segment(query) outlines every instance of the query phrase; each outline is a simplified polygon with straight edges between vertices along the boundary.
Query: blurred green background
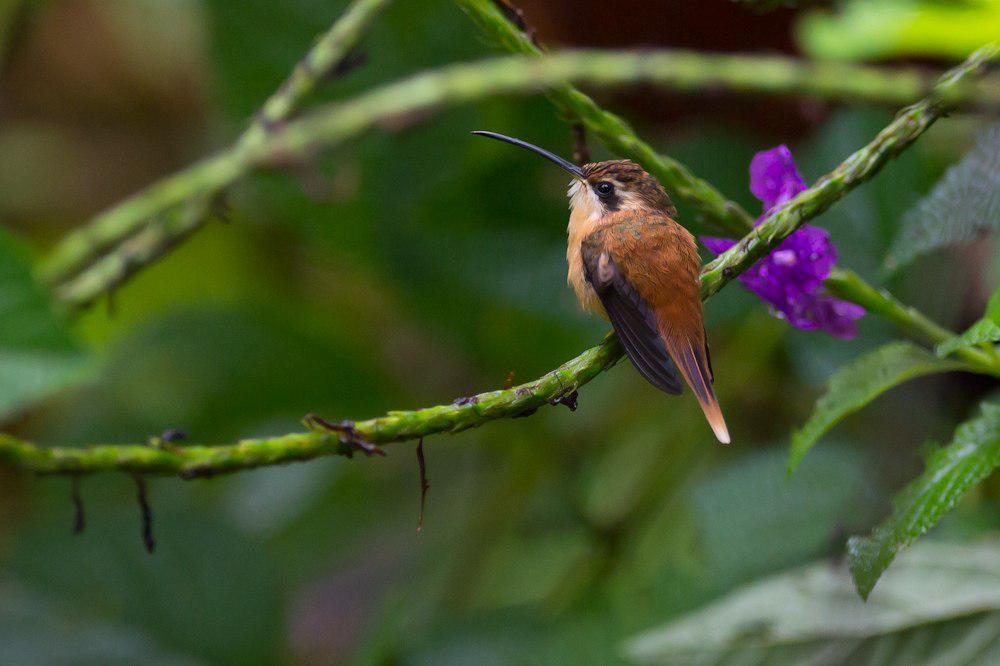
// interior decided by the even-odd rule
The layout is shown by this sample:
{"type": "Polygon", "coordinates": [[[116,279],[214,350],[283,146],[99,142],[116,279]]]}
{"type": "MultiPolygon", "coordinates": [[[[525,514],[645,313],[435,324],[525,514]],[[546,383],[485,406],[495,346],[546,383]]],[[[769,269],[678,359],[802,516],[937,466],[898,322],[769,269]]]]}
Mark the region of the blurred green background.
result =
{"type": "MultiPolygon", "coordinates": [[[[113,474],[83,481],[88,531],[73,538],[69,483],[0,472],[0,659],[8,663],[612,663],[622,658],[622,642],[769,574],[843,552],[845,536],[865,531],[888,511],[888,496],[920,470],[919,445],[944,440],[990,386],[966,375],[937,376],[907,384],[835,429],[789,481],[783,475],[789,432],[805,420],[823,382],[839,364],[890,339],[891,329],[869,316],[852,342],[791,330],[735,284],[710,301],[707,314],[719,395],[736,444],[716,445],[691,395],[670,400],[647,385],[626,362],[584,388],[575,414],[561,407],[425,443],[431,485],[423,533],[415,533],[420,488],[412,444],[392,445],[387,458],[330,459],[205,481],[151,480],[158,552],[144,553],[132,480],[113,474]]],[[[385,127],[312,163],[243,180],[232,193],[229,223],[215,223],[74,322],[76,332],[96,358],[94,379],[17,415],[4,429],[45,443],[137,442],[174,426],[202,443],[295,431],[307,411],[339,420],[434,404],[546,372],[600,339],[607,325],[580,313],[565,283],[565,175],[523,152],[468,137],[473,128],[509,133],[570,155],[572,134],[544,98],[496,99],[385,127]]],[[[41,254],[75,225],[142,186],[226,144],[345,5],[342,0],[3,0],[0,11],[0,225],[41,254]]],[[[891,120],[893,110],[719,93],[683,96],[644,90],[596,93],[598,100],[633,121],[641,135],[754,212],[760,207],[747,191],[747,165],[754,152],[787,142],[808,182],[829,170],[891,120]]],[[[725,1],[660,3],[538,0],[521,5],[546,44],[628,48],[653,45],[718,51],[821,52],[839,17],[780,10],[766,14],[725,1]]],[[[874,282],[903,215],[969,145],[979,124],[959,115],[939,125],[877,177],[820,218],[839,246],[841,262],[874,282]]],[[[391,5],[363,43],[366,63],[323,89],[322,98],[341,98],[418,70],[493,52],[461,11],[449,2],[409,0],[391,5]]],[[[996,246],[986,241],[936,254],[887,281],[894,293],[957,330],[978,318],[998,275],[996,246]]],[[[962,541],[997,532],[999,487],[994,478],[947,519],[935,538],[962,541]]],[[[862,56],[945,66],[952,61],[942,33],[862,56]]]]}

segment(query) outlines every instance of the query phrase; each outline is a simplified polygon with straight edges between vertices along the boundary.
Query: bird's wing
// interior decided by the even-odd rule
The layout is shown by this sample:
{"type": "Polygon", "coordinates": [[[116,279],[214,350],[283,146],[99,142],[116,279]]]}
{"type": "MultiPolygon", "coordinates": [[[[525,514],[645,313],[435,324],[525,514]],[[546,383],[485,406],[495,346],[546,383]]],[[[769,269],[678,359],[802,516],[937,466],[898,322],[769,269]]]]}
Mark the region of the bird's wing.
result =
{"type": "Polygon", "coordinates": [[[698,278],[700,264],[694,239],[687,231],[665,216],[635,212],[616,213],[608,222],[584,239],[581,249],[586,276],[598,295],[631,360],[640,372],[655,386],[669,393],[681,393],[682,379],[690,386],[719,440],[729,443],[729,434],[712,387],[713,377],[705,336],[698,278]]]}
{"type": "Polygon", "coordinates": [[[618,267],[614,257],[604,241],[605,230],[598,230],[586,238],[582,245],[582,255],[585,275],[597,294],[628,356],[638,371],[654,386],[668,393],[681,394],[683,387],[682,380],[661,336],[654,310],[618,267]]]}

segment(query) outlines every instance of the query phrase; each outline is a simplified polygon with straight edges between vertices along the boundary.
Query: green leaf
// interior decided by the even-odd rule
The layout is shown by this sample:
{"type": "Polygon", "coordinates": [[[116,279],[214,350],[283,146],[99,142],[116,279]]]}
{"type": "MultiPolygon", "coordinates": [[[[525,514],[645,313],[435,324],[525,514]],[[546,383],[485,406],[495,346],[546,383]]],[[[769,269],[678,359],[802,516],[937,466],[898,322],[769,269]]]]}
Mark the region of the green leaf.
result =
{"type": "Polygon", "coordinates": [[[971,242],[986,233],[1000,229],[1000,124],[994,124],[981,133],[974,147],[955,165],[949,168],[928,194],[904,215],[900,231],[893,244],[885,263],[887,269],[893,270],[928,252],[951,245],[971,242]]]}
{"type": "Polygon", "coordinates": [[[806,13],[799,20],[796,33],[800,46],[814,58],[864,60],[905,56],[918,56],[961,59],[974,49],[996,38],[996,26],[1000,18],[1000,4],[990,1],[944,2],[937,0],[885,0],[875,3],[864,0],[851,0],[837,4],[838,11],[832,12],[827,8],[806,13]]]}
{"type": "Polygon", "coordinates": [[[31,262],[25,250],[12,236],[0,231],[0,320],[3,324],[0,328],[0,419],[25,406],[54,392],[74,385],[90,376],[91,364],[71,337],[64,321],[56,315],[47,291],[33,279],[31,262]]]}
{"type": "Polygon", "coordinates": [[[894,500],[894,511],[887,521],[875,528],[869,537],[853,537],[848,544],[851,567],[859,594],[867,598],[878,579],[899,551],[936,524],[945,513],[953,508],[966,492],[983,480],[1000,464],[1000,403],[983,403],[981,416],[959,425],[951,443],[929,456],[924,473],[900,492],[894,500]]]}
{"type": "Polygon", "coordinates": [[[1000,342],[1000,286],[996,291],[989,300],[984,316],[961,335],[952,338],[938,345],[936,351],[939,356],[946,356],[959,349],[976,345],[986,342],[1000,342]]]}
{"type": "Polygon", "coordinates": [[[924,543],[907,553],[884,579],[878,594],[866,603],[854,594],[848,571],[825,561],[794,569],[743,587],[703,609],[635,637],[625,644],[625,655],[638,662],[664,664],[829,664],[834,663],[871,664],[958,663],[995,663],[1000,657],[1000,542],[993,540],[974,545],[924,543]]]}
{"type": "Polygon", "coordinates": [[[883,393],[907,380],[930,374],[965,369],[961,363],[938,358],[926,350],[905,342],[892,342],[864,355],[839,369],[828,381],[826,393],[818,400],[811,416],[801,429],[793,433],[787,472],[792,473],[807,453],[823,434],[845,417],[867,405],[883,393]]]}

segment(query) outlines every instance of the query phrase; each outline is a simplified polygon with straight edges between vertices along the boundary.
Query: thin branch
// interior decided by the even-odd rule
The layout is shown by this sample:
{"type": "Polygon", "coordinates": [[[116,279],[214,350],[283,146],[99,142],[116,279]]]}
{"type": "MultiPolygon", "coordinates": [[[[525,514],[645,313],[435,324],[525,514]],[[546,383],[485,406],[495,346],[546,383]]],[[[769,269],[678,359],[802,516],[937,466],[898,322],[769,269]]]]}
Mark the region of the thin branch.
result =
{"type": "MultiPolygon", "coordinates": [[[[911,337],[933,347],[953,337],[955,334],[931,320],[916,309],[900,302],[885,290],[877,289],[868,284],[852,271],[837,268],[825,282],[826,288],[835,296],[863,306],[872,314],[876,314],[895,325],[911,337]]],[[[1000,377],[1000,360],[993,351],[980,348],[968,348],[956,351],[956,355],[963,359],[969,366],[980,372],[1000,377]]]]}
{"type": "MultiPolygon", "coordinates": [[[[926,86],[923,75],[836,63],[805,64],[783,59],[741,56],[712,56],[683,52],[611,52],[569,51],[542,58],[508,57],[467,64],[452,65],[373,90],[350,101],[325,105],[297,120],[273,127],[269,133],[254,131],[224,151],[146,188],[67,237],[54,251],[42,270],[51,283],[60,283],[88,265],[115,244],[137,233],[153,218],[195,199],[214,195],[255,169],[308,159],[320,150],[332,148],[376,125],[442,107],[466,103],[496,95],[526,93],[545,88],[559,106],[605,142],[611,150],[641,162],[677,196],[693,204],[700,218],[689,223],[709,222],[724,231],[737,235],[751,226],[752,217],[682,165],[643,143],[621,119],[597,107],[589,98],[565,84],[569,81],[583,81],[598,85],[620,85],[640,82],[682,90],[722,85],[741,91],[858,95],[876,80],[887,83],[887,98],[915,99],[926,86]]],[[[976,89],[963,79],[940,91],[942,101],[952,107],[968,100],[976,89]]],[[[107,270],[98,270],[88,278],[89,288],[75,287],[65,289],[70,304],[82,304],[72,295],[91,292],[107,270]]],[[[163,252],[148,252],[150,258],[160,257],[163,252]]]]}
{"type": "MultiPolygon", "coordinates": [[[[589,117],[599,126],[588,125],[610,150],[638,161],[658,177],[671,194],[691,205],[722,229],[741,235],[751,228],[753,217],[735,202],[730,201],[704,181],[698,178],[683,165],[668,157],[658,154],[646,144],[619,118],[597,106],[589,97],[572,87],[566,87],[550,96],[554,104],[571,117],[589,117]]],[[[884,316],[906,333],[922,341],[939,342],[950,333],[911,307],[902,305],[886,291],[874,288],[852,273],[838,271],[827,281],[826,286],[840,297],[863,306],[871,312],[884,316]],[[843,278],[850,275],[849,288],[843,278]]],[[[528,25],[522,13],[517,12],[517,21],[507,21],[509,12],[501,12],[491,0],[457,0],[484,32],[513,53],[541,55],[533,29],[528,25]]],[[[956,90],[969,85],[968,61],[937,82],[931,91],[937,104],[955,98],[956,90]]],[[[965,354],[966,361],[983,370],[995,374],[997,363],[982,361],[990,355],[982,355],[977,352],[965,354]]],[[[996,58],[996,47],[991,44],[978,54],[987,59],[996,58]]],[[[987,87],[996,91],[996,76],[987,87]]],[[[929,85],[930,79],[924,78],[923,86],[929,85]]]]}
{"type": "MultiPolygon", "coordinates": [[[[670,157],[660,153],[640,138],[623,118],[598,106],[590,97],[567,83],[549,92],[548,97],[564,116],[580,124],[599,138],[612,153],[629,158],[645,167],[672,195],[689,203],[699,218],[692,222],[698,225],[706,223],[714,225],[727,234],[739,236],[752,226],[754,218],[739,206],[730,201],[710,183],[699,178],[684,165],[670,157]]],[[[533,30],[526,22],[522,13],[518,12],[516,21],[510,21],[510,10],[504,11],[506,0],[500,6],[493,0],[456,0],[486,36],[496,41],[507,52],[537,57],[543,56],[533,30]]]]}
{"type": "Polygon", "coordinates": [[[344,13],[299,62],[290,75],[265,103],[255,117],[253,123],[239,140],[249,143],[259,140],[270,130],[288,119],[300,104],[327,78],[337,73],[338,69],[352,59],[354,51],[376,18],[391,0],[355,0],[344,13]]]}
{"type": "MultiPolygon", "coordinates": [[[[616,337],[609,334],[602,343],[534,381],[511,389],[487,392],[449,404],[411,411],[394,411],[377,418],[359,422],[342,422],[335,427],[265,439],[244,440],[234,445],[159,448],[146,445],[105,445],[81,449],[40,447],[7,435],[0,435],[0,463],[41,474],[88,474],[107,470],[179,475],[184,478],[208,477],[234,471],[337,454],[351,456],[362,442],[373,445],[416,439],[439,433],[455,433],[498,419],[527,415],[546,404],[559,404],[623,356],[616,337]]],[[[927,100],[907,109],[869,144],[767,219],[702,274],[702,295],[706,300],[752,264],[751,251],[759,258],[807,219],[817,215],[859,183],[875,175],[883,162],[907,147],[945,109],[927,100]],[[794,223],[780,223],[790,207],[795,210],[794,223]],[[757,232],[761,227],[773,230],[765,237],[757,232]],[[799,200],[811,203],[794,205],[799,200]]],[[[946,330],[842,271],[834,276],[842,294],[855,296],[860,302],[904,328],[914,330],[933,343],[950,336],[946,330]]],[[[986,55],[979,53],[941,80],[944,86],[975,71],[986,55]]],[[[989,357],[968,356],[969,370],[1000,375],[1000,363],[989,357]]]]}
{"type": "Polygon", "coordinates": [[[98,258],[78,275],[66,282],[54,287],[54,295],[57,300],[74,308],[86,307],[103,296],[110,294],[133,275],[153,263],[189,237],[211,219],[211,204],[205,196],[199,196],[176,212],[172,211],[151,222],[134,235],[126,239],[114,250],[98,258]]]}
{"type": "MultiPolygon", "coordinates": [[[[288,119],[301,102],[348,58],[378,14],[389,4],[390,0],[356,0],[299,62],[288,77],[256,113],[248,127],[233,145],[227,159],[214,164],[223,173],[240,164],[238,157],[242,149],[258,142],[288,119]]],[[[203,171],[188,169],[184,178],[169,178],[160,183],[170,185],[157,191],[155,186],[98,216],[85,226],[67,236],[56,248],[42,267],[42,278],[52,284],[62,283],[85,269],[113,246],[136,233],[155,216],[188,199],[195,199],[199,191],[199,179],[213,168],[203,171]]],[[[192,201],[190,208],[176,216],[186,222],[157,232],[162,244],[155,247],[148,238],[143,241],[143,263],[125,257],[111,260],[111,264],[128,264],[131,268],[124,277],[161,256],[203,224],[207,218],[198,201],[192,201]]],[[[110,288],[121,281],[123,272],[106,264],[83,280],[84,285],[66,289],[71,304],[80,304],[73,296],[80,293],[89,293],[89,287],[106,276],[110,288]]]]}
{"type": "MultiPolygon", "coordinates": [[[[707,87],[732,86],[744,92],[800,93],[833,99],[862,99],[907,104],[925,95],[936,76],[915,70],[839,69],[840,65],[822,71],[812,70],[813,64],[788,59],[735,56],[706,65],[700,58],[712,57],[694,53],[686,53],[707,75],[701,80],[701,73],[685,67],[685,74],[693,74],[678,84],[690,90],[699,89],[698,80],[707,87]],[[886,88],[895,91],[885,94],[878,84],[871,85],[880,70],[886,75],[886,88]],[[882,94],[902,96],[894,100],[877,98],[882,94]],[[745,69],[756,70],[744,80],[745,69]],[[897,80],[895,74],[909,72],[897,80]],[[877,90],[875,99],[866,96],[877,90]],[[903,95],[904,88],[909,88],[909,95],[903,95]],[[840,86],[852,87],[850,93],[840,86]],[[710,86],[706,85],[708,80],[716,81],[710,86]]],[[[685,166],[644,142],[622,118],[600,107],[588,96],[567,83],[549,92],[548,97],[563,114],[582,123],[602,141],[612,153],[632,159],[641,164],[676,197],[689,203],[699,217],[694,223],[701,225],[707,223],[733,235],[741,235],[752,225],[754,217],[726,197],[707,181],[699,178],[685,166]]],[[[519,11],[516,22],[510,20],[510,9],[505,10],[494,0],[456,0],[486,36],[494,40],[505,50],[513,53],[538,57],[542,55],[533,30],[519,11]]],[[[1000,98],[1000,83],[994,81],[984,87],[990,106],[1000,98]]]]}
{"type": "Polygon", "coordinates": [[[493,420],[524,415],[567,396],[618,361],[622,353],[616,338],[609,336],[604,342],[534,381],[510,389],[486,392],[453,403],[411,411],[393,411],[375,419],[340,425],[351,432],[310,431],[271,438],[243,440],[233,445],[153,447],[147,444],[94,446],[86,448],[40,447],[6,434],[0,434],[0,464],[40,474],[89,474],[114,471],[177,476],[188,479],[208,477],[246,469],[312,459],[327,455],[354,456],[359,439],[372,445],[418,439],[431,434],[460,432],[493,420]]]}
{"type": "MultiPolygon", "coordinates": [[[[606,142],[633,150],[637,160],[651,162],[639,155],[647,148],[657,168],[672,173],[674,179],[662,178],[680,197],[703,204],[702,210],[724,227],[727,219],[746,229],[750,216],[676,162],[656,154],[620,121],[563,82],[576,79],[602,83],[676,80],[676,71],[659,71],[661,65],[678,66],[677,54],[618,54],[569,53],[531,63],[515,58],[446,68],[385,87],[339,106],[328,106],[272,132],[256,132],[257,137],[156,184],[116,208],[118,227],[141,223],[150,216],[199,197],[214,194],[253,168],[336,144],[385,119],[446,104],[460,103],[493,94],[520,92],[539,86],[558,86],[554,95],[582,114],[579,119],[606,142]],[[608,131],[617,127],[623,132],[609,138],[608,131]]],[[[361,441],[373,445],[461,431],[493,420],[528,415],[545,404],[560,404],[579,388],[618,361],[622,354],[616,338],[609,336],[602,343],[533,382],[509,389],[489,392],[444,405],[412,411],[396,411],[370,421],[339,423],[336,432],[321,430],[266,439],[252,439],[225,446],[100,445],[82,449],[41,447],[0,433],[0,463],[41,474],[88,474],[105,471],[177,475],[189,479],[336,454],[351,457],[361,441]]],[[[931,98],[910,108],[872,143],[762,224],[768,231],[766,238],[757,228],[734,249],[712,264],[704,277],[703,294],[708,298],[806,220],[818,214],[857,184],[874,175],[885,161],[906,147],[935,119],[962,100],[969,78],[994,52],[983,51],[935,85],[931,98]]],[[[853,285],[873,311],[892,311],[891,321],[925,334],[942,335],[937,326],[911,309],[885,306],[892,299],[857,280],[853,285]]],[[[476,0],[462,2],[472,8],[480,3],[476,0]]]]}
{"type": "Polygon", "coordinates": [[[991,44],[976,51],[965,62],[942,75],[928,97],[905,109],[867,145],[857,151],[830,173],[772,213],[740,240],[738,244],[718,257],[705,267],[702,276],[702,289],[705,296],[712,295],[727,282],[747,269],[803,224],[807,220],[818,216],[855,187],[873,176],[891,159],[907,148],[938,119],[955,109],[954,91],[996,57],[998,49],[991,44]]]}

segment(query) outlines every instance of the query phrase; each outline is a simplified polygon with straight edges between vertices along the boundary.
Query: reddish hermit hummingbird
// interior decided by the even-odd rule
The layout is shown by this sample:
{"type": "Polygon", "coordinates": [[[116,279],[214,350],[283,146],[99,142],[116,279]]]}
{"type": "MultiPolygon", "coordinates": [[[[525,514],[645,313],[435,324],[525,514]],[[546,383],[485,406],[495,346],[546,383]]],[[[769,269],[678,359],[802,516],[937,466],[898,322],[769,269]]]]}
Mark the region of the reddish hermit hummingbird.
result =
{"type": "Polygon", "coordinates": [[[527,149],[557,164],[573,176],[568,192],[571,211],[568,227],[568,279],[582,307],[609,320],[635,368],[655,387],[669,394],[682,393],[682,376],[693,391],[718,441],[729,444],[731,438],[712,387],[713,375],[704,325],[699,283],[700,261],[694,236],[674,220],[677,212],[665,190],[656,179],[631,160],[612,160],[578,166],[542,148],[519,139],[488,131],[473,131],[477,135],[496,139],[527,149]]]}

